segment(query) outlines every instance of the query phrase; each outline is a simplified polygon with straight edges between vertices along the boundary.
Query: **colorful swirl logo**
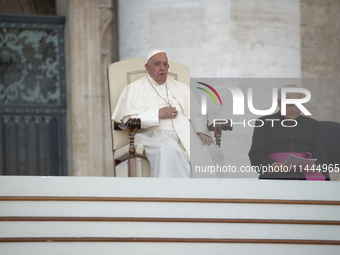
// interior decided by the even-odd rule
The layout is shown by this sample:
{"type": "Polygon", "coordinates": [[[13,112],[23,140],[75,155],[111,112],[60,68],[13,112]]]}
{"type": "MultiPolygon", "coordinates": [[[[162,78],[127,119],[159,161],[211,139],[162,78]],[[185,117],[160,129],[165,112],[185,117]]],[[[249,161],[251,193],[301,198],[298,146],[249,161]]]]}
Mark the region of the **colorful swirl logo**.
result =
{"type": "MultiPolygon", "coordinates": [[[[222,102],[220,97],[216,90],[211,86],[205,83],[201,82],[197,82],[197,83],[205,86],[210,89],[210,90],[214,92],[214,93],[217,97],[218,98],[221,105],[222,107],[222,102]]],[[[216,106],[217,104],[217,103],[212,93],[206,89],[205,88],[197,87],[197,88],[202,90],[206,92],[213,100],[215,104],[216,106]]]]}

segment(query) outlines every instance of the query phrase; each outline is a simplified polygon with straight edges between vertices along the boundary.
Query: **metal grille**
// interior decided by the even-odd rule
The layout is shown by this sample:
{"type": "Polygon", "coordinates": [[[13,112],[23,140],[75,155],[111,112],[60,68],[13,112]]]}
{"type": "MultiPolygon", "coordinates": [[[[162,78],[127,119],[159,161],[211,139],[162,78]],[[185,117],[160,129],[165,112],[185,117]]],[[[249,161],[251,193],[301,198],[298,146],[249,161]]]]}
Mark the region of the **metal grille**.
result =
{"type": "Polygon", "coordinates": [[[5,175],[67,175],[66,150],[66,101],[65,78],[64,49],[64,18],[48,16],[24,16],[0,15],[0,22],[0,130],[0,174],[5,175]]]}

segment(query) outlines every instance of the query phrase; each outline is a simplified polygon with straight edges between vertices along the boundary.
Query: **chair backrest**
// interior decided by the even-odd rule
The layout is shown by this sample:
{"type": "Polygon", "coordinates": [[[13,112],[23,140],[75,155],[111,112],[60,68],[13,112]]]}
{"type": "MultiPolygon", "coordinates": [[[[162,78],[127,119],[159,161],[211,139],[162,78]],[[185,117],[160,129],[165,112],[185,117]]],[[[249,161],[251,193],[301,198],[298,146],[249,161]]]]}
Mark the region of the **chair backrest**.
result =
{"type": "MultiPolygon", "coordinates": [[[[110,117],[111,117],[118,101],[120,95],[123,91],[124,87],[148,74],[145,68],[146,58],[137,58],[135,59],[130,59],[117,62],[110,64],[107,69],[108,81],[109,102],[110,106],[110,117]]],[[[190,86],[190,72],[188,67],[184,65],[175,62],[169,61],[170,67],[168,71],[168,78],[172,78],[190,86]]],[[[113,151],[124,146],[128,144],[128,132],[118,131],[113,130],[113,121],[111,121],[112,147],[113,151]]]]}

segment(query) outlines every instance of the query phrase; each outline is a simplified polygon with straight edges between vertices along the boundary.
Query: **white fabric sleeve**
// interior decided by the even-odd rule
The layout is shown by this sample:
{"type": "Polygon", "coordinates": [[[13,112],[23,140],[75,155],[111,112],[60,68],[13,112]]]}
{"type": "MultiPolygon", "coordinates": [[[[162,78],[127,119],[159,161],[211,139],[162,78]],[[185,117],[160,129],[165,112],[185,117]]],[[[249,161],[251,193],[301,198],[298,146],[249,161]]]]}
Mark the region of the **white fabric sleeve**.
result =
{"type": "Polygon", "coordinates": [[[124,123],[130,118],[140,118],[141,120],[141,128],[145,129],[154,126],[158,126],[159,124],[159,110],[155,109],[151,110],[150,110],[140,113],[137,115],[128,116],[124,117],[123,122],[124,123]]]}
{"type": "Polygon", "coordinates": [[[196,134],[201,133],[202,133],[210,137],[211,137],[211,134],[207,128],[205,120],[203,116],[201,115],[196,115],[191,121],[191,123],[193,127],[196,134]]]}

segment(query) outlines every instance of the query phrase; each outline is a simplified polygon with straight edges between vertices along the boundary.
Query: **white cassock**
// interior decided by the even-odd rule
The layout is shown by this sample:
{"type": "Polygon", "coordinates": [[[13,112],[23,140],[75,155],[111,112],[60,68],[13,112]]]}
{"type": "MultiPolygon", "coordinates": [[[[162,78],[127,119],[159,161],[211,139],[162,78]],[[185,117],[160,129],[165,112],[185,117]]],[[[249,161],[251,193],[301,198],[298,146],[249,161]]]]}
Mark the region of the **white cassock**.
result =
{"type": "MultiPolygon", "coordinates": [[[[123,91],[120,97],[112,117],[113,120],[125,123],[131,117],[141,119],[142,127],[135,136],[135,143],[143,144],[145,148],[145,153],[150,163],[152,177],[176,177],[180,178],[197,177],[217,177],[210,175],[200,173],[194,174],[194,165],[212,165],[213,163],[207,146],[203,146],[201,139],[196,135],[192,135],[190,140],[190,131],[195,133],[201,132],[209,136],[211,136],[204,122],[199,116],[190,122],[190,90],[188,86],[170,78],[166,83],[159,85],[148,75],[128,85],[123,91]],[[159,109],[170,105],[178,110],[178,116],[174,119],[158,119],[159,109]]],[[[217,147],[214,145],[210,146],[217,147]]]]}

